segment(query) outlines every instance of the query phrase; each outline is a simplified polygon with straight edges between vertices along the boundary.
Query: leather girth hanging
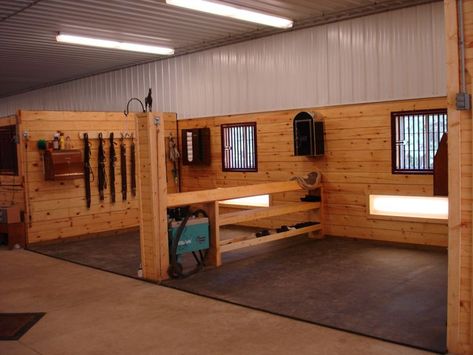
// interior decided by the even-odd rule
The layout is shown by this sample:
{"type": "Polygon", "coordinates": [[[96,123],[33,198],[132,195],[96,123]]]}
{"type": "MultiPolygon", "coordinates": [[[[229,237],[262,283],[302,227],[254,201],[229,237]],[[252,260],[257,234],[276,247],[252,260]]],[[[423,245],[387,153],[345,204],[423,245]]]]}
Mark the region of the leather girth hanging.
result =
{"type": "Polygon", "coordinates": [[[91,175],[90,158],[91,154],[90,145],[87,132],[86,134],[85,132],[83,136],[84,142],[84,171],[86,202],[87,208],[90,208],[91,204],[91,192],[90,181],[91,183],[90,176],[91,175]]]}
{"type": "Polygon", "coordinates": [[[109,182],[110,188],[111,202],[115,204],[115,168],[116,156],[115,149],[114,134],[115,133],[111,132],[109,138],[110,145],[109,156],[109,182]]]}
{"type": "Polygon", "coordinates": [[[124,140],[124,136],[122,136],[120,140],[120,169],[121,173],[122,199],[123,201],[127,200],[127,178],[126,157],[126,146],[124,140]]]}
{"type": "Polygon", "coordinates": [[[131,193],[134,198],[136,195],[136,186],[135,157],[135,145],[134,140],[132,134],[131,139],[132,139],[130,147],[130,165],[131,185],[131,193]]]}
{"type": "Polygon", "coordinates": [[[107,186],[106,182],[105,161],[106,160],[104,148],[104,141],[102,133],[99,133],[98,138],[99,138],[98,159],[98,182],[99,196],[100,200],[104,200],[104,190],[107,186]]]}

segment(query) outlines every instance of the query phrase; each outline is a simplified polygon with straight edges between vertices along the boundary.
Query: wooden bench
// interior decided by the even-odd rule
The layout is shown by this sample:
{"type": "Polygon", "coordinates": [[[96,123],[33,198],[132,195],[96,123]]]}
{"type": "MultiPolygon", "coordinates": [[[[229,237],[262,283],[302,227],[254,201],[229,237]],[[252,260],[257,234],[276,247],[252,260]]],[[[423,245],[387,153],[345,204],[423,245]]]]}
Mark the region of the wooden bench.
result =
{"type": "MultiPolygon", "coordinates": [[[[211,246],[209,254],[211,263],[216,266],[222,265],[221,254],[231,251],[308,233],[312,236],[323,236],[322,210],[323,202],[300,202],[264,207],[258,207],[241,211],[220,214],[219,202],[225,200],[260,195],[302,190],[296,181],[287,181],[253,185],[213,189],[167,195],[167,208],[191,205],[199,205],[208,211],[211,231],[211,246]],[[253,235],[248,234],[235,237],[230,240],[220,240],[220,227],[289,214],[310,211],[318,211],[318,215],[311,219],[317,224],[264,236],[257,238],[253,235]]],[[[317,188],[322,197],[322,186],[317,188]]]]}

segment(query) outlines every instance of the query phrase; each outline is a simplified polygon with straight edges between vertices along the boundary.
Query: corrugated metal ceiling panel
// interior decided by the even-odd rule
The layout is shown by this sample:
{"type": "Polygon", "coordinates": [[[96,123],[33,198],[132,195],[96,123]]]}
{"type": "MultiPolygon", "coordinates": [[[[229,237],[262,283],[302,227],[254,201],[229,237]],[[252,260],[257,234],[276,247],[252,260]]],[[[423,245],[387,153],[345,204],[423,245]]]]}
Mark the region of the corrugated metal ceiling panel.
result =
{"type": "MultiPolygon", "coordinates": [[[[166,5],[163,1],[147,0],[50,0],[0,0],[0,97],[47,85],[135,64],[156,60],[161,57],[152,55],[62,44],[55,43],[55,35],[59,31],[92,36],[174,47],[177,55],[276,33],[280,31],[226,18],[210,15],[166,5]]],[[[378,11],[432,1],[428,0],[408,0],[384,1],[362,0],[264,0],[260,1],[242,0],[226,0],[226,2],[294,19],[295,29],[352,16],[358,16],[378,11]]]]}

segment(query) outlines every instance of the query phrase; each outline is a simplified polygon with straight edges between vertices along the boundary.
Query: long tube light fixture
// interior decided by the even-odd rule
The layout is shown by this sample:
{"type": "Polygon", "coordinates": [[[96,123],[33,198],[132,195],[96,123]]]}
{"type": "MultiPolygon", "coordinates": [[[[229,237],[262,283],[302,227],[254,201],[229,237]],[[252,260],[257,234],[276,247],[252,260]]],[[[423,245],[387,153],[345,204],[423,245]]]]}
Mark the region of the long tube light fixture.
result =
{"type": "Polygon", "coordinates": [[[55,37],[58,42],[75,44],[89,46],[105,48],[122,50],[145,53],[148,53],[160,55],[174,55],[174,49],[165,47],[147,45],[115,41],[96,38],[86,37],[60,33],[55,37]]]}
{"type": "Polygon", "coordinates": [[[166,0],[166,4],[182,7],[193,10],[209,13],[216,15],[224,16],[249,22],[251,22],[279,28],[287,29],[293,27],[293,21],[289,19],[240,8],[228,5],[205,0],[166,0]]]}

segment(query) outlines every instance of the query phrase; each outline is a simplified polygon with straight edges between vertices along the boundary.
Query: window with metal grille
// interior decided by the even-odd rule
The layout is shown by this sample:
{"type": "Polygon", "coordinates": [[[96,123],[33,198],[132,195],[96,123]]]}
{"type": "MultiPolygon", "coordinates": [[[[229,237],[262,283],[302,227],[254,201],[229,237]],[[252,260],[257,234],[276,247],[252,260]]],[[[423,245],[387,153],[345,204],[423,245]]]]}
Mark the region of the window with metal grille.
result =
{"type": "Polygon", "coordinates": [[[439,110],[434,110],[403,112],[393,112],[391,115],[392,139],[392,172],[406,174],[432,174],[434,158],[443,134],[448,131],[447,109],[441,109],[439,110]]]}
{"type": "Polygon", "coordinates": [[[17,126],[13,125],[6,126],[0,127],[0,174],[5,175],[18,175],[17,147],[16,140],[16,127],[17,126]]]}
{"type": "Polygon", "coordinates": [[[257,172],[257,159],[256,124],[254,121],[249,123],[226,124],[221,125],[222,159],[222,170],[225,171],[252,172],[257,172]]]}

